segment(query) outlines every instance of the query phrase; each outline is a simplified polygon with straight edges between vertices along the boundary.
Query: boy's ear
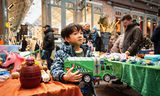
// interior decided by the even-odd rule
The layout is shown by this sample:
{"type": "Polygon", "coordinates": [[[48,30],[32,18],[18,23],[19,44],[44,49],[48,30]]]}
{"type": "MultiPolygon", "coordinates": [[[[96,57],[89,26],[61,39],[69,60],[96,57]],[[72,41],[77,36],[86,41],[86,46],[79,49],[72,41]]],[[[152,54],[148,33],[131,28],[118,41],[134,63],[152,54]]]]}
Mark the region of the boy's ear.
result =
{"type": "Polygon", "coordinates": [[[69,37],[65,37],[64,40],[67,42],[69,42],[69,37]]]}

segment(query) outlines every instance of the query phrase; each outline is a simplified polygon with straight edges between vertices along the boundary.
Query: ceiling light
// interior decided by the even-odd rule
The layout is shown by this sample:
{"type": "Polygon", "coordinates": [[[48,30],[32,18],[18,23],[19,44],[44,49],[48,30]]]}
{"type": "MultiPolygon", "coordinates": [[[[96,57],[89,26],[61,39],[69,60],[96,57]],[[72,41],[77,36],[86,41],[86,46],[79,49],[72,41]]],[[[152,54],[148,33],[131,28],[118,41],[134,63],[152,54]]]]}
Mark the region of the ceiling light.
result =
{"type": "Polygon", "coordinates": [[[13,3],[8,6],[8,10],[12,10],[10,9],[15,5],[13,3]]]}

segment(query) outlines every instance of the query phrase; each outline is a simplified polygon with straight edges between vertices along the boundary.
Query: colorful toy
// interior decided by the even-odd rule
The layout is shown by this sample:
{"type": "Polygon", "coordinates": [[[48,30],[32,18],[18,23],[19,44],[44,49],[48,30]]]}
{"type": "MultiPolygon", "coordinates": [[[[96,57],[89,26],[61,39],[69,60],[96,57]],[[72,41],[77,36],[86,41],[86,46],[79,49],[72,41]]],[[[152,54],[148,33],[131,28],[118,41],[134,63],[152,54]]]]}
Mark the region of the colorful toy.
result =
{"type": "Polygon", "coordinates": [[[35,64],[35,62],[33,58],[27,58],[24,66],[22,66],[22,68],[20,70],[20,79],[21,87],[24,88],[34,88],[40,85],[41,79],[41,70],[39,66],[35,64]]]}
{"type": "Polygon", "coordinates": [[[9,66],[14,65],[13,69],[10,69],[11,73],[14,72],[16,72],[19,68],[20,70],[20,66],[25,59],[25,58],[16,53],[11,52],[9,53],[6,51],[4,51],[6,54],[7,55],[6,60],[3,64],[3,68],[4,67],[8,68],[9,66]]]}
{"type": "Polygon", "coordinates": [[[74,69],[73,72],[77,71],[78,69],[83,75],[82,80],[85,82],[89,82],[94,79],[96,78],[99,79],[103,80],[107,82],[109,82],[111,79],[112,72],[111,67],[111,65],[107,64],[107,61],[106,60],[94,57],[70,57],[66,59],[64,63],[64,68],[65,72],[68,70],[74,65],[74,69]]]}
{"type": "Polygon", "coordinates": [[[144,59],[154,61],[160,61],[160,55],[146,55],[145,54],[144,59]]]}
{"type": "Polygon", "coordinates": [[[0,68],[0,82],[4,82],[5,81],[9,78],[10,74],[6,69],[4,69],[0,68]]]}

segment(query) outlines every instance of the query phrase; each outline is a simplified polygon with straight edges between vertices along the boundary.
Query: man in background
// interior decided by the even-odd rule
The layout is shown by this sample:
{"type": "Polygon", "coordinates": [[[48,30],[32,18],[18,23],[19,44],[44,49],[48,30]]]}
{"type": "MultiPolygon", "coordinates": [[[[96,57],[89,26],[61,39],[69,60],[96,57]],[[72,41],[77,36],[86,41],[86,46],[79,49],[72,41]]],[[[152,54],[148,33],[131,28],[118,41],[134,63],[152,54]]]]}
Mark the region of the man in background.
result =
{"type": "Polygon", "coordinates": [[[137,54],[140,49],[141,46],[140,46],[143,41],[143,35],[140,28],[137,24],[137,23],[132,22],[132,18],[131,15],[125,15],[122,19],[124,26],[125,27],[126,27],[124,38],[122,50],[122,52],[127,54],[128,55],[133,56],[137,54]]]}
{"type": "Polygon", "coordinates": [[[47,25],[43,27],[44,33],[43,46],[43,50],[46,52],[44,54],[46,55],[47,65],[47,66],[49,70],[53,61],[50,57],[51,57],[51,54],[54,49],[55,45],[54,40],[54,36],[53,32],[54,32],[50,25],[47,25]]]}
{"type": "MultiPolygon", "coordinates": [[[[154,54],[160,54],[160,20],[159,23],[156,29],[155,29],[151,38],[151,40],[154,44],[154,54]]],[[[160,17],[159,16],[159,18],[160,18],[160,17]]]]}

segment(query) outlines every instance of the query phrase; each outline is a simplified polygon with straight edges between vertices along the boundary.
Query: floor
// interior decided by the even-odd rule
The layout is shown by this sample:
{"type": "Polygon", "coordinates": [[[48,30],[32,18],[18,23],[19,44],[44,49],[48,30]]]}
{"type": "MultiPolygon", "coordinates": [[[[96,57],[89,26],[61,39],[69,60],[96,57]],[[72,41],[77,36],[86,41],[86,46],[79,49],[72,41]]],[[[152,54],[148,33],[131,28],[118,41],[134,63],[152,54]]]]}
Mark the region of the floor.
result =
{"type": "Polygon", "coordinates": [[[101,80],[100,85],[95,85],[95,88],[97,96],[142,96],[140,94],[131,88],[128,88],[126,84],[124,84],[122,85],[109,83],[102,81],[101,80]]]}

